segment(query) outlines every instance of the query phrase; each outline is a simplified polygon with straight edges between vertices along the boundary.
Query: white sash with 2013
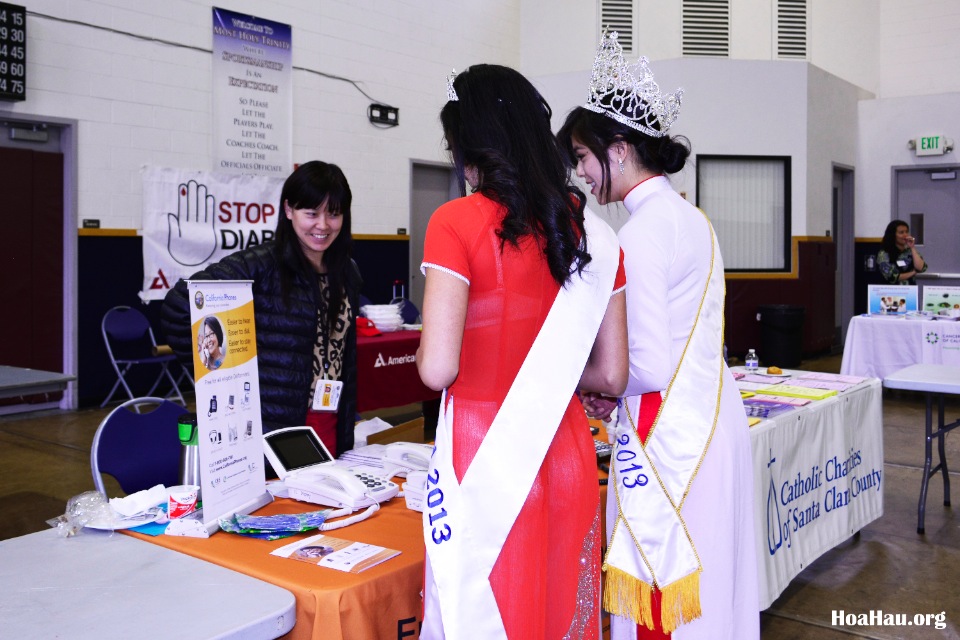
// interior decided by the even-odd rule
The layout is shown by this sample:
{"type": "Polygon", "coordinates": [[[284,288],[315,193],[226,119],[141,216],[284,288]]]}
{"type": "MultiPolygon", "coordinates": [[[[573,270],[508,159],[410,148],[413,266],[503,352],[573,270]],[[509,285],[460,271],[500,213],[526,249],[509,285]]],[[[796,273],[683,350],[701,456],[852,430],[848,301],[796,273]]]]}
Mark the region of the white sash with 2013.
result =
{"type": "Polygon", "coordinates": [[[457,482],[452,459],[452,428],[457,398],[443,395],[434,453],[428,475],[423,523],[427,551],[424,622],[420,638],[506,638],[505,631],[489,578],[504,543],[523,506],[581,376],[609,302],[619,262],[619,246],[614,231],[588,211],[585,222],[591,261],[580,276],[575,275],[559,292],[540,331],[489,430],[461,482],[457,482]],[[545,428],[528,429],[534,423],[545,428]]]}

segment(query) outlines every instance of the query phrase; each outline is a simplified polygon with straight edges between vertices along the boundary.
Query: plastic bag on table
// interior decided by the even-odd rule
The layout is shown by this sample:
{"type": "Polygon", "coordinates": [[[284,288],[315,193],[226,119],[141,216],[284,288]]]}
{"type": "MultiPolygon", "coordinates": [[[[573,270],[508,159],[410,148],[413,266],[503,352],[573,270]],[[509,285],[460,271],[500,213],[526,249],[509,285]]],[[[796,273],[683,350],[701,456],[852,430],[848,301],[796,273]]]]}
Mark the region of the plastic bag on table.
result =
{"type": "Polygon", "coordinates": [[[57,528],[59,537],[69,537],[77,534],[87,524],[99,519],[112,519],[113,511],[106,496],[98,491],[89,491],[76,495],[68,500],[65,513],[47,522],[57,528]]]}
{"type": "Polygon", "coordinates": [[[269,516],[255,516],[235,514],[227,518],[220,518],[219,523],[221,529],[228,532],[268,540],[275,540],[313,529],[319,529],[334,510],[327,509],[313,512],[290,514],[281,514],[269,516]]]}

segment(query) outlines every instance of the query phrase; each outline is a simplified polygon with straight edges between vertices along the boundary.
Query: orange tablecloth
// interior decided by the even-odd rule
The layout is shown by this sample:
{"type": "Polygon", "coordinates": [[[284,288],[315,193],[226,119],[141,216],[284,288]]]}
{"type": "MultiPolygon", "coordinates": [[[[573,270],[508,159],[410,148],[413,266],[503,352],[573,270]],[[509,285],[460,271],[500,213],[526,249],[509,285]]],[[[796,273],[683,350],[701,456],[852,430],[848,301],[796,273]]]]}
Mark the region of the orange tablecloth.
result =
{"type": "MultiPolygon", "coordinates": [[[[349,574],[287,558],[269,555],[273,549],[317,533],[313,531],[276,541],[265,541],[219,532],[208,539],[187,538],[161,535],[155,537],[129,532],[133,536],[237,571],[288,589],[296,596],[296,626],[285,638],[323,640],[345,640],[387,638],[417,638],[422,613],[421,596],[425,556],[421,527],[421,513],[407,509],[403,498],[394,498],[367,521],[328,533],[332,536],[400,550],[401,554],[359,574],[349,574]]],[[[280,499],[257,511],[256,516],[312,511],[322,507],[287,499],[280,499]]],[[[184,595],[189,598],[189,585],[184,585],[184,595]]]]}
{"type": "MultiPolygon", "coordinates": [[[[379,638],[417,638],[422,617],[422,589],[425,553],[419,512],[408,510],[402,497],[387,502],[370,520],[328,533],[334,537],[367,543],[399,550],[401,554],[359,574],[348,574],[286,558],[269,555],[272,550],[292,542],[295,538],[265,541],[219,532],[208,539],[161,536],[153,537],[126,531],[130,535],[237,571],[288,589],[296,596],[296,626],[285,638],[323,640],[371,640],[379,638]]],[[[257,511],[254,515],[269,515],[313,511],[323,507],[287,499],[279,499],[257,511]]],[[[606,486],[600,486],[602,510],[606,499],[606,486]]],[[[606,441],[606,434],[601,425],[597,438],[606,441]]],[[[313,531],[297,535],[301,539],[317,533],[313,531]]],[[[598,469],[599,478],[607,478],[607,473],[598,469]]]]}

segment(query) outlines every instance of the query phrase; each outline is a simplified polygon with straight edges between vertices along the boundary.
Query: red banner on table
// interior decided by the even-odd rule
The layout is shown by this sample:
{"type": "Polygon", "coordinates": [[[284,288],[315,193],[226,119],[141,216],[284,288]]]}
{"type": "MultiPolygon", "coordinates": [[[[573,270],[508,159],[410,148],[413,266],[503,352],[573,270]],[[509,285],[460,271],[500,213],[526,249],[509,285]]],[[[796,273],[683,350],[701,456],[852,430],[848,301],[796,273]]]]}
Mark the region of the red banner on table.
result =
{"type": "Polygon", "coordinates": [[[416,353],[421,335],[419,331],[399,331],[370,337],[358,336],[357,341],[358,384],[357,401],[357,411],[362,412],[389,407],[400,406],[438,398],[440,393],[430,389],[422,383],[416,366],[416,353]]]}

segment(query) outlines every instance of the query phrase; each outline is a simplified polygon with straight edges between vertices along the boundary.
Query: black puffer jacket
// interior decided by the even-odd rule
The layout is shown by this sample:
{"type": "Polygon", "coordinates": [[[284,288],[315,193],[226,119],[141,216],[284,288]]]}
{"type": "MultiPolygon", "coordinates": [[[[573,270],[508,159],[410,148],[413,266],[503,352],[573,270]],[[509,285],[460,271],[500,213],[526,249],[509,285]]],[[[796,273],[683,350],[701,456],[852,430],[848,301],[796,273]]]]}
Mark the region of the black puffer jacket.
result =
{"type": "MultiPolygon", "coordinates": [[[[264,431],[305,424],[313,376],[312,367],[320,294],[318,278],[300,274],[292,287],[286,305],[281,294],[280,273],[281,247],[272,241],[261,245],[232,254],[191,276],[190,280],[254,280],[253,287],[261,408],[264,431]]],[[[357,265],[351,261],[346,286],[351,309],[351,322],[346,336],[342,378],[344,385],[339,405],[337,431],[337,456],[353,447],[356,412],[357,371],[356,366],[356,323],[352,321],[359,307],[359,293],[362,282],[357,265]]],[[[188,367],[192,367],[194,349],[186,283],[181,279],[166,295],[161,315],[161,327],[170,346],[188,367]]]]}

